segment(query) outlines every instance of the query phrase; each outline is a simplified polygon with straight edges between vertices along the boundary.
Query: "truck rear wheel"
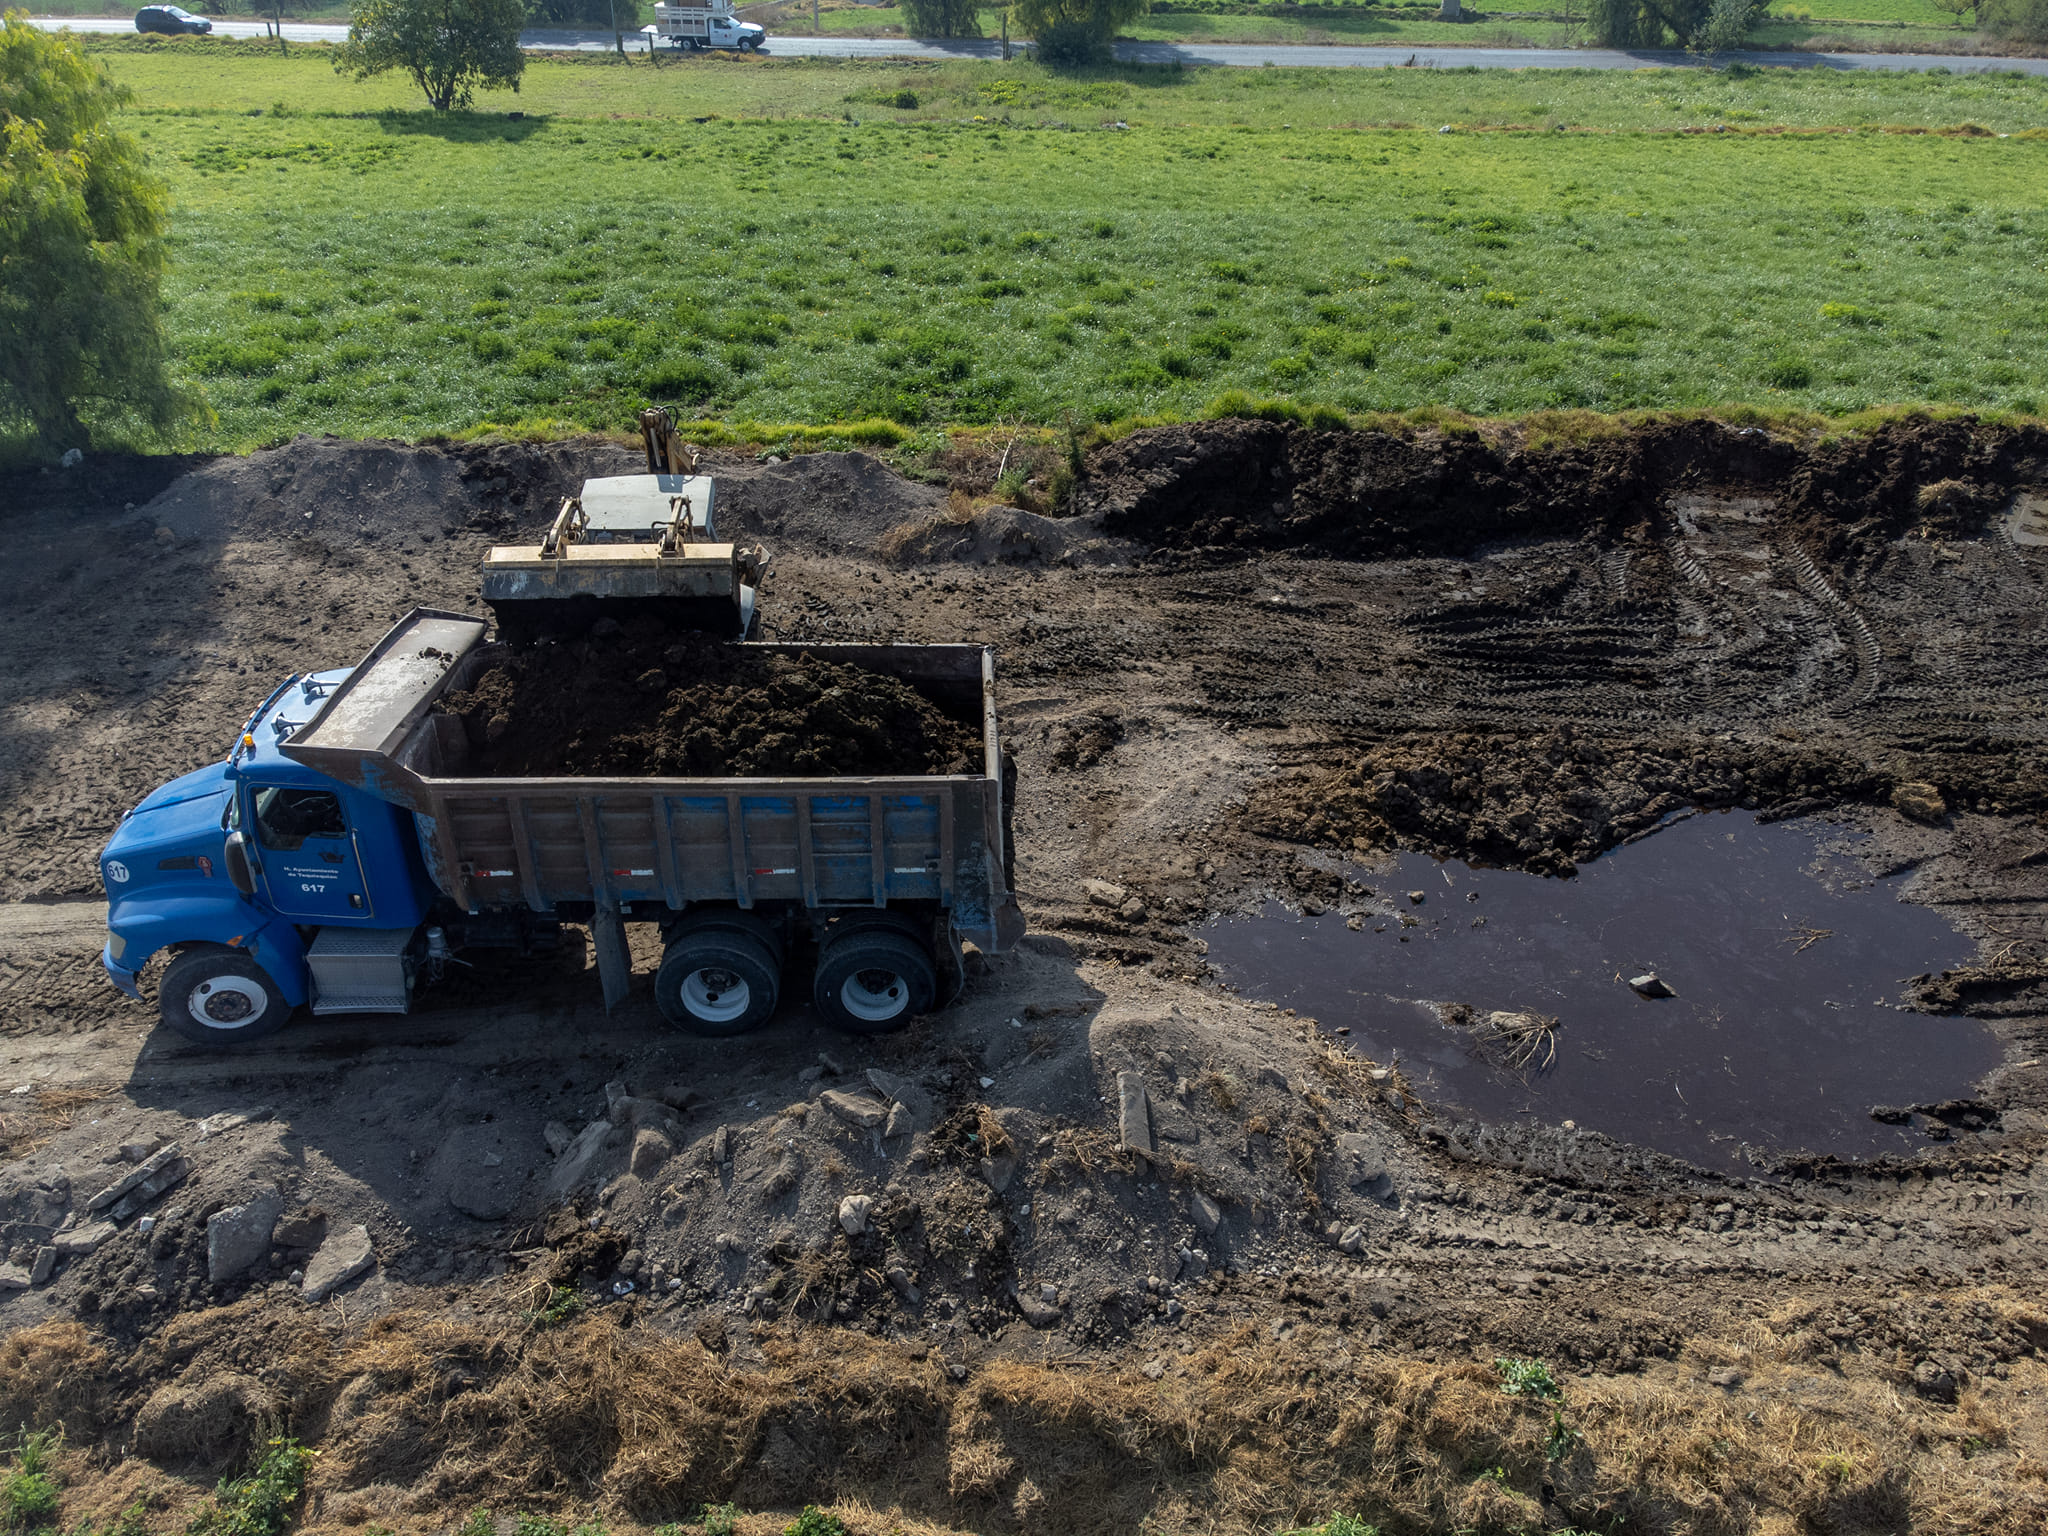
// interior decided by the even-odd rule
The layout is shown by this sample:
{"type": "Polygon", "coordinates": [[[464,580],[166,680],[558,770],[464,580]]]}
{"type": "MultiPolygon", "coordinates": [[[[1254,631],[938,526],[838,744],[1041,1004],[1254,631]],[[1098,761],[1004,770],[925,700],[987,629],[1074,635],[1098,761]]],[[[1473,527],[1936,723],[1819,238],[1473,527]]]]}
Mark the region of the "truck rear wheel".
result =
{"type": "Polygon", "coordinates": [[[700,1035],[719,1037],[738,1035],[756,1027],[773,1015],[779,999],[779,968],[769,947],[755,936],[729,928],[703,927],[681,933],[668,945],[655,979],[656,1002],[665,1019],[700,1035]]]}
{"type": "Polygon", "coordinates": [[[165,971],[159,987],[161,1020],[169,1029],[198,1044],[215,1049],[232,1048],[269,1036],[285,1026],[294,1010],[262,967],[245,953],[220,946],[190,948],[173,960],[165,971]]]}
{"type": "Polygon", "coordinates": [[[854,1033],[879,1034],[901,1029],[914,1016],[931,1011],[938,991],[934,964],[925,946],[908,934],[884,928],[857,929],[829,941],[819,953],[812,996],[819,1013],[835,1026],[854,1033]]]}

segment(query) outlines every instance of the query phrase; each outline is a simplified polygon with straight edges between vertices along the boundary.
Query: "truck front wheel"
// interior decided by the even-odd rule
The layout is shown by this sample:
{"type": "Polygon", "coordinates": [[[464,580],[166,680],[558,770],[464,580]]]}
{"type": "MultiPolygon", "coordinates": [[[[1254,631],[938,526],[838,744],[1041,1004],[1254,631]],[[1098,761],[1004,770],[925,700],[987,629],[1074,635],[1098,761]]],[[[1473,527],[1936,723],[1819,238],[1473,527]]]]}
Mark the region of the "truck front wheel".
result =
{"type": "Polygon", "coordinates": [[[160,985],[161,1020],[169,1029],[203,1046],[216,1049],[236,1047],[273,1034],[285,1026],[293,1010],[266,971],[244,952],[212,945],[186,950],[167,966],[160,985]]]}
{"type": "Polygon", "coordinates": [[[914,1016],[931,1011],[938,991],[934,963],[922,944],[907,934],[887,929],[857,929],[827,943],[819,954],[812,997],[820,1014],[837,1027],[854,1033],[879,1034],[901,1029],[914,1016]]]}
{"type": "Polygon", "coordinates": [[[733,929],[708,927],[682,933],[667,947],[655,981],[656,1003],[669,1022],[701,1035],[717,1037],[739,1035],[766,1021],[775,1012],[779,991],[779,970],[772,952],[759,938],[733,929]]]}

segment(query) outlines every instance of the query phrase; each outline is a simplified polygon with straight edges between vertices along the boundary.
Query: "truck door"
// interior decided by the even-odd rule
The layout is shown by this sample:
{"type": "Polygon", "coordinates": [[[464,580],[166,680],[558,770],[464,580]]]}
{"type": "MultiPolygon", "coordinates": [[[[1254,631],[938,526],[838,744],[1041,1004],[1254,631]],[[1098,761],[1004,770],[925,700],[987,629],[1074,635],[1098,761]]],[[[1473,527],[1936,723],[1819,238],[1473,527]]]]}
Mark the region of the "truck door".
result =
{"type": "Polygon", "coordinates": [[[357,850],[338,795],[332,791],[298,786],[258,786],[251,789],[254,826],[265,884],[272,906],[282,916],[312,920],[363,919],[372,916],[357,850]]]}

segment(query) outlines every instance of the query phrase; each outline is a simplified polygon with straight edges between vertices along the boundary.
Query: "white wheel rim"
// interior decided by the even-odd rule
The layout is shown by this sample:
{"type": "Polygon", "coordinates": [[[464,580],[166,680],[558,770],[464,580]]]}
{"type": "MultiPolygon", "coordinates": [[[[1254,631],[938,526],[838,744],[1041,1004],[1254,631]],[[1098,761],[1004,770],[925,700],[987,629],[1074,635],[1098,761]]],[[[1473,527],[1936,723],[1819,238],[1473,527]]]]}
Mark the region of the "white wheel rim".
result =
{"type": "Polygon", "coordinates": [[[256,1024],[267,1011],[269,1000],[265,989],[256,981],[233,975],[208,978],[194,986],[188,997],[188,1010],[196,1022],[207,1028],[217,1030],[237,1030],[256,1024]]]}
{"type": "Polygon", "coordinates": [[[845,979],[840,990],[840,1003],[849,1015],[867,1022],[878,1022],[895,1017],[908,1009],[910,988],[899,973],[878,969],[856,971],[845,979]]]}
{"type": "Polygon", "coordinates": [[[684,1006],[695,1017],[714,1023],[728,1023],[744,1015],[751,1004],[750,988],[744,977],[720,967],[704,967],[690,973],[684,979],[681,990],[684,1006]]]}

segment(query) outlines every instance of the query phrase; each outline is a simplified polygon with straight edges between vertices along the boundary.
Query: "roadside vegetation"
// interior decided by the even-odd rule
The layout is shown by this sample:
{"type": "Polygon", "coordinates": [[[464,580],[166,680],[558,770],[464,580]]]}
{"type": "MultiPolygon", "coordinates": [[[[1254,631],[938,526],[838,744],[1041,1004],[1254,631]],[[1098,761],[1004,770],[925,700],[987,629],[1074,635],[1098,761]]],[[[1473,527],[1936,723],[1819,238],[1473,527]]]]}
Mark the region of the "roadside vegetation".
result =
{"type": "Polygon", "coordinates": [[[143,46],[103,54],[139,97],[126,118],[171,186],[174,227],[167,321],[176,368],[205,389],[227,446],[308,430],[411,436],[519,423],[612,424],[648,397],[706,416],[774,421],[1039,422],[1200,413],[1231,390],[1356,413],[1436,404],[1489,415],[1552,408],[1687,408],[1742,401],[1835,413],[1906,401],[2029,413],[2048,398],[2048,365],[2027,342],[2048,301],[2047,222],[2031,192],[2048,146],[2048,82],[2011,78],[1821,76],[1772,72],[1643,74],[1108,70],[1061,75],[1031,66],[688,63],[665,68],[534,62],[516,116],[418,111],[400,82],[337,79],[323,55],[222,45],[188,69],[143,46]]]}

